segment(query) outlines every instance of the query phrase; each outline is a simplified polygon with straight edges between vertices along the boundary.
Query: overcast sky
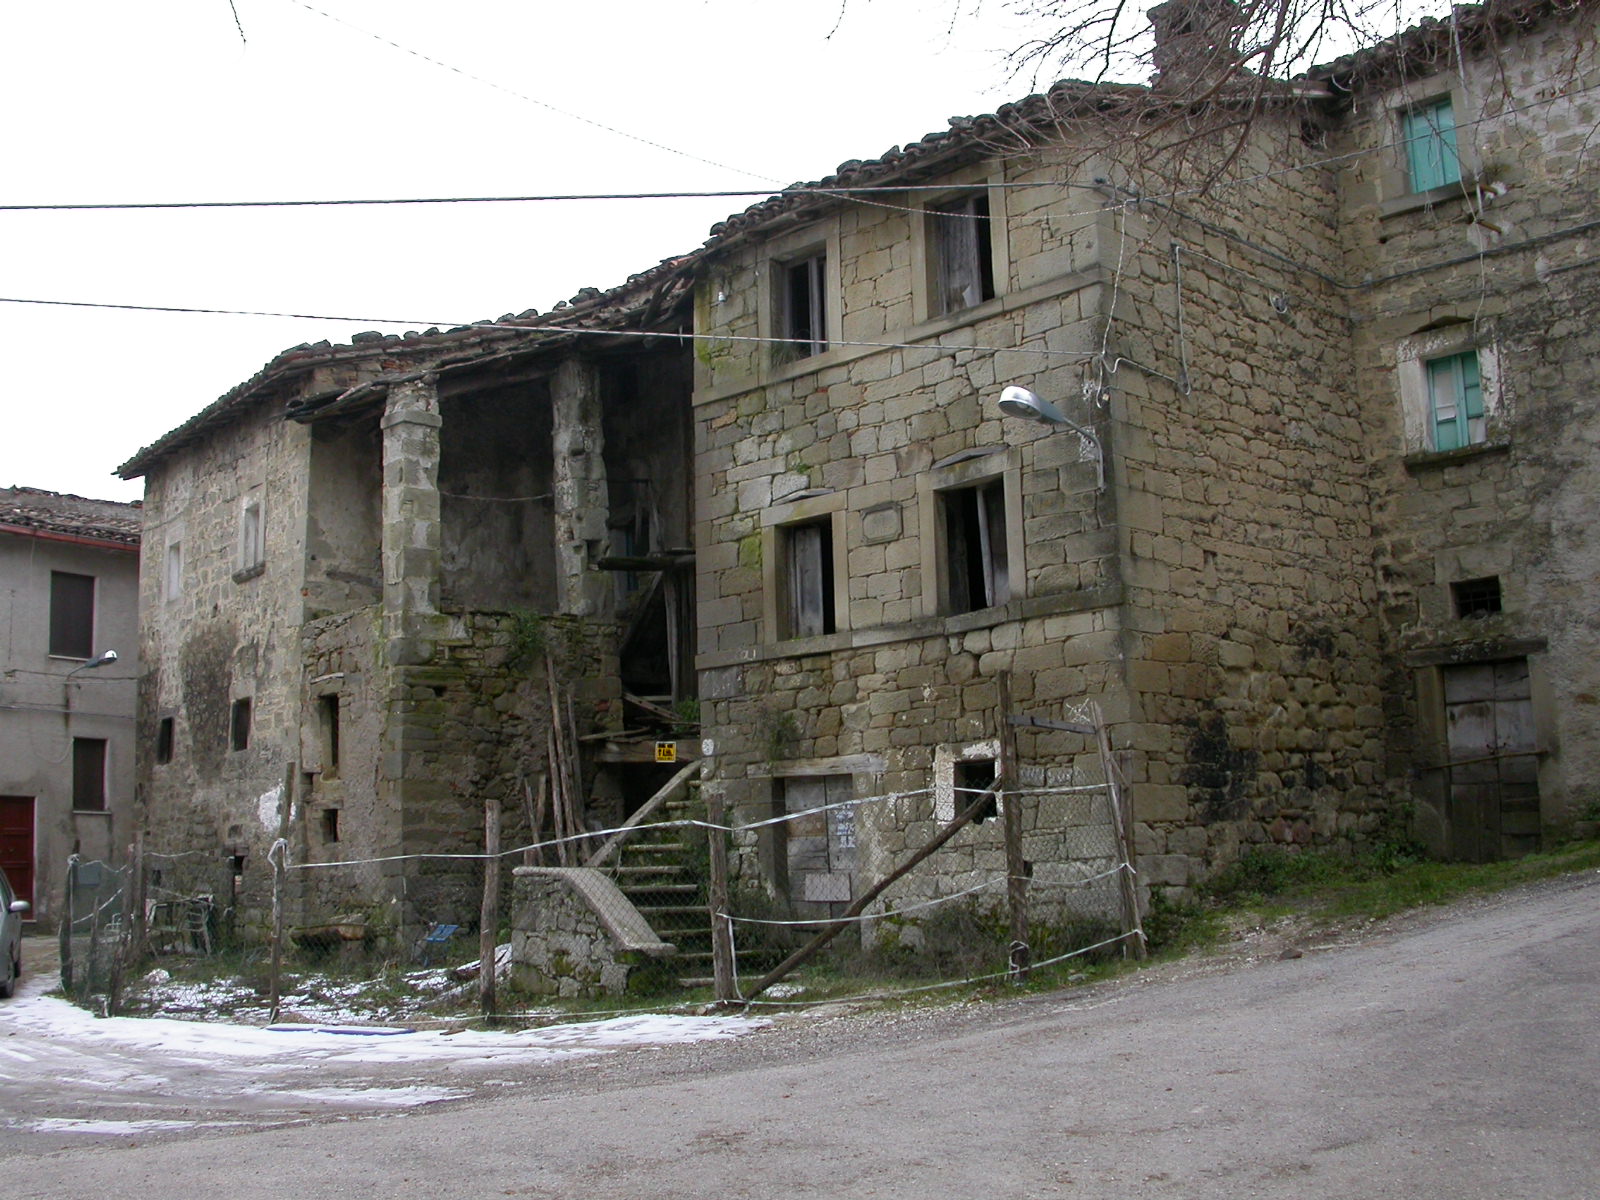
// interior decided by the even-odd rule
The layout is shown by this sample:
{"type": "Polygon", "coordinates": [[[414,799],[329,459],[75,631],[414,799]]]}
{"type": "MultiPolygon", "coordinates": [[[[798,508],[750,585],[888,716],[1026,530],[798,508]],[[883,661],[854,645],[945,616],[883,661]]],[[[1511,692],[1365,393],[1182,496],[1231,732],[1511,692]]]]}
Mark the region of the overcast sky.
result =
{"type": "MultiPolygon", "coordinates": [[[[528,0],[235,0],[239,25],[227,0],[80,0],[7,5],[0,19],[0,204],[514,195],[776,187],[825,175],[844,159],[871,157],[1032,90],[1032,80],[1011,78],[1003,57],[1028,31],[991,0],[643,0],[558,4],[528,0]]],[[[115,499],[137,499],[143,485],[114,478],[114,467],[296,343],[451,325],[552,305],[586,286],[608,287],[702,241],[712,223],[755,198],[286,209],[0,212],[0,298],[318,314],[317,321],[0,303],[0,481],[115,499]]]]}

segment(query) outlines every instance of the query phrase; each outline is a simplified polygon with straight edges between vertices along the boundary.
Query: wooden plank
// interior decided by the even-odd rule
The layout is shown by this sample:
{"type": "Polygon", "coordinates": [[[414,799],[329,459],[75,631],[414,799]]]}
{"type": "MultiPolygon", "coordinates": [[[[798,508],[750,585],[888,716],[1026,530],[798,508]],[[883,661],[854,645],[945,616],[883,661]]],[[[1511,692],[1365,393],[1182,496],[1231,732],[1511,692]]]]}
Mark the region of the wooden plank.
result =
{"type": "Polygon", "coordinates": [[[1011,708],[1010,671],[1002,671],[997,679],[998,703],[996,726],[1000,749],[999,770],[997,784],[1002,797],[1010,945],[1009,958],[1013,982],[1019,985],[1027,983],[1030,962],[1026,867],[1022,844],[1023,823],[1019,768],[1015,727],[1007,718],[1011,708]]]}
{"type": "Polygon", "coordinates": [[[712,791],[706,796],[709,851],[708,907],[711,926],[715,996],[718,1003],[730,1003],[739,1000],[735,975],[732,933],[729,923],[730,905],[728,881],[727,841],[723,828],[725,822],[724,800],[718,792],[712,791]]]}
{"type": "Polygon", "coordinates": [[[487,796],[484,801],[485,859],[483,892],[480,911],[479,952],[479,991],[480,1007],[484,1016],[493,1019],[496,1013],[496,938],[499,921],[500,857],[500,805],[497,797],[487,796]]]}
{"type": "Polygon", "coordinates": [[[621,846],[631,834],[632,830],[653,815],[662,804],[683,787],[699,767],[699,762],[692,762],[684,766],[634,812],[602,846],[583,863],[584,867],[597,868],[603,865],[621,846]]]}

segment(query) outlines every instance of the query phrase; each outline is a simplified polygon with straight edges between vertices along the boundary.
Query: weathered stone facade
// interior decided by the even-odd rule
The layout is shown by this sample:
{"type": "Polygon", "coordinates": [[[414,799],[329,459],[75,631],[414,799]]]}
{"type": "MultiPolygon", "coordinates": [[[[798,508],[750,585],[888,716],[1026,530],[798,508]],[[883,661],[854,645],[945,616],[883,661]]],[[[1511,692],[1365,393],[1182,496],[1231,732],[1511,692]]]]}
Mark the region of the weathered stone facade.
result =
{"type": "MultiPolygon", "coordinates": [[[[483,841],[485,797],[499,799],[505,845],[534,841],[534,781],[547,771],[547,730],[556,722],[567,739],[621,727],[624,688],[653,692],[667,677],[693,682],[668,661],[659,592],[631,592],[601,568],[615,532],[633,569],[658,549],[688,544],[687,399],[681,355],[634,349],[582,356],[531,315],[487,331],[473,328],[294,350],[123,468],[147,478],[153,544],[182,544],[182,573],[169,577],[159,554],[145,558],[143,781],[151,849],[212,860],[246,927],[265,918],[271,893],[267,851],[281,835],[289,843],[291,924],[300,930],[364,925],[372,936],[410,938],[428,921],[476,922],[483,841]],[[152,753],[163,718],[177,729],[170,762],[152,753]]],[[[581,820],[620,819],[631,784],[601,781],[603,752],[578,765],[575,784],[598,798],[581,820]]],[[[629,304],[665,294],[660,278],[602,298],[565,320],[603,324],[639,316],[629,304]]]]}
{"type": "MultiPolygon", "coordinates": [[[[1313,843],[1407,824],[1441,851],[1496,856],[1547,842],[1581,811],[1593,748],[1594,605],[1575,600],[1600,561],[1577,513],[1595,485],[1582,315],[1598,289],[1581,252],[1593,212],[1593,170],[1581,156],[1593,112],[1579,95],[1597,67],[1568,17],[1548,12],[1498,60],[1469,32],[1466,83],[1447,71],[1449,30],[1419,30],[1400,57],[1385,49],[1335,66],[1262,116],[1224,185],[1207,198],[1182,197],[1155,157],[1130,170],[1072,146],[1085,92],[1068,86],[871,163],[849,163],[826,185],[884,187],[867,203],[785,196],[728,221],[709,245],[699,301],[696,409],[702,683],[713,785],[750,817],[781,809],[788,778],[834,776],[864,796],[934,785],[939,752],[992,735],[999,672],[1013,672],[1016,709],[1039,716],[1088,697],[1103,705],[1130,782],[1144,884],[1182,888],[1250,842],[1313,843]],[[1422,365],[1471,347],[1491,395],[1488,438],[1443,454],[1426,443],[1414,392],[1422,365]],[[1488,753],[1500,779],[1467,778],[1447,740],[1443,667],[1510,662],[1495,683],[1501,731],[1488,753]],[[1419,197],[1395,157],[1399,116],[1454,88],[1466,180],[1419,197]],[[1534,825],[1491,851],[1464,846],[1464,786],[1503,796],[1509,831],[1520,758],[1539,762],[1534,825]],[[983,279],[953,306],[940,292],[960,272],[952,213],[979,225],[983,279]],[[1060,406],[1070,427],[1053,431],[1003,417],[994,402],[1015,383],[1060,406]],[[1498,576],[1504,613],[1455,617],[1449,584],[1498,576]],[[795,333],[790,305],[820,290],[829,337],[765,343],[795,333]],[[1529,661],[1536,744],[1515,743],[1528,703],[1514,665],[1529,661]],[[1005,582],[980,600],[962,591],[977,559],[1005,582]],[[981,504],[986,549],[957,546],[981,504]],[[1454,817],[1438,783],[1451,760],[1459,782],[1454,817]],[[1489,87],[1504,65],[1512,94],[1489,87]]],[[[1023,762],[1057,768],[1083,749],[1073,734],[1021,729],[1023,762]]],[[[868,859],[916,814],[862,832],[868,859]]],[[[781,874],[781,847],[754,854],[769,885],[781,874]]]]}

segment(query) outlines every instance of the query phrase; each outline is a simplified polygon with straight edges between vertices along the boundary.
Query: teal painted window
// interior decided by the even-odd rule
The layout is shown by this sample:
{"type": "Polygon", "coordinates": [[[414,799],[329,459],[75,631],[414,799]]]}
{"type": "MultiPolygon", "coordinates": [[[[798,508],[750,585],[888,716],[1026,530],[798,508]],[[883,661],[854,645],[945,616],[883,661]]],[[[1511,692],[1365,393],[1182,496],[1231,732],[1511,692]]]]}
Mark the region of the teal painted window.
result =
{"type": "Polygon", "coordinates": [[[1412,192],[1421,192],[1458,182],[1461,176],[1452,106],[1449,98],[1406,112],[1402,118],[1402,136],[1405,144],[1412,192]]]}
{"type": "Polygon", "coordinates": [[[1428,361],[1426,368],[1434,450],[1445,451],[1485,442],[1486,430],[1478,357],[1476,350],[1428,361]]]}

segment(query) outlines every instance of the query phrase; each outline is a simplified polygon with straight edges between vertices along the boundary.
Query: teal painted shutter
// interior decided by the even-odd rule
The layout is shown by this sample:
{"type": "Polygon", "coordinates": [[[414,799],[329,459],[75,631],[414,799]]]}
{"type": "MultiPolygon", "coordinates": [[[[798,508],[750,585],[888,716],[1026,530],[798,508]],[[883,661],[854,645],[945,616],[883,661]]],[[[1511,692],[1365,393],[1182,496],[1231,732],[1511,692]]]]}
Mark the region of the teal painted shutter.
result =
{"type": "Polygon", "coordinates": [[[1402,121],[1402,134],[1405,142],[1412,191],[1421,192],[1460,181],[1461,176],[1451,101],[1446,99],[1405,114],[1402,121]]]}
{"type": "Polygon", "coordinates": [[[1485,440],[1483,401],[1477,351],[1466,352],[1426,363],[1430,408],[1432,417],[1434,449],[1441,451],[1456,449],[1485,440]]]}

